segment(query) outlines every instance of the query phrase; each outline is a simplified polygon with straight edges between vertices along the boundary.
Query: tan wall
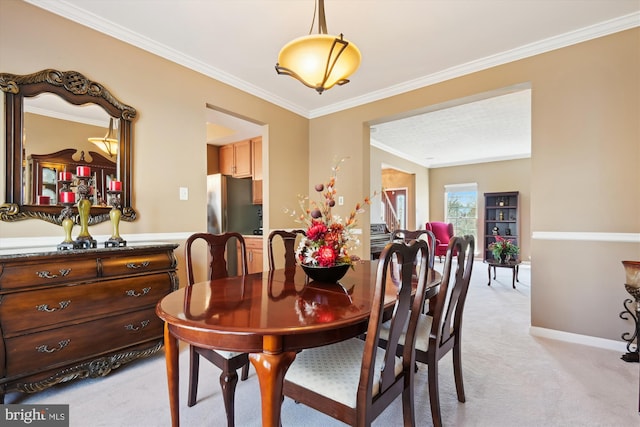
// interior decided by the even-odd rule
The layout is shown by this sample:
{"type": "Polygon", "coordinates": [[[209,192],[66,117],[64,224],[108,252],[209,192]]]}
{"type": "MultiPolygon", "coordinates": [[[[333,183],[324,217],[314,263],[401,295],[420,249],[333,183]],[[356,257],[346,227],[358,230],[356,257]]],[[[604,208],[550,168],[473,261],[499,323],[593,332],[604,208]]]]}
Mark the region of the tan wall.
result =
{"type": "MultiPolygon", "coordinates": [[[[288,111],[200,74],[25,3],[12,1],[3,3],[0,18],[0,72],[27,74],[49,68],[80,71],[88,78],[104,84],[119,100],[134,107],[139,114],[134,123],[133,205],[140,215],[134,223],[120,223],[120,234],[126,239],[127,234],[187,232],[205,231],[207,218],[206,203],[207,147],[206,141],[205,108],[209,104],[269,126],[263,142],[268,145],[269,155],[264,161],[266,194],[270,196],[264,206],[265,227],[279,228],[292,227],[291,219],[283,213],[283,207],[296,203],[295,195],[307,191],[308,120],[288,111]],[[179,201],[179,187],[189,187],[189,201],[179,201]],[[25,30],[25,22],[31,28],[38,31],[25,30]],[[270,192],[270,188],[287,190],[270,192]]],[[[41,221],[28,220],[14,223],[0,222],[0,237],[63,236],[61,227],[41,221]]],[[[91,235],[111,235],[110,223],[103,223],[90,227],[91,235]]],[[[0,183],[3,199],[5,182],[3,172],[0,183]]],[[[182,256],[182,247],[176,252],[182,256]]]]}
{"type": "MultiPolygon", "coordinates": [[[[618,340],[622,332],[632,330],[632,322],[619,319],[622,301],[629,296],[623,288],[625,277],[620,261],[624,259],[640,259],[640,246],[637,235],[640,231],[640,128],[637,121],[640,116],[640,29],[636,28],[436,84],[410,92],[312,120],[310,128],[310,175],[312,180],[327,169],[331,152],[363,160],[361,167],[355,166],[349,170],[348,188],[341,189],[352,198],[369,192],[369,136],[368,123],[380,123],[386,119],[422,108],[526,83],[532,88],[532,149],[530,191],[530,210],[532,279],[531,320],[533,326],[618,340]]],[[[441,203],[432,201],[432,209],[438,209],[441,203]]]]}
{"type": "MultiPolygon", "coordinates": [[[[345,206],[336,211],[345,217],[354,203],[372,192],[369,123],[384,121],[387,117],[523,83],[531,84],[532,94],[531,224],[532,294],[532,325],[616,340],[631,326],[617,316],[626,296],[621,259],[640,259],[640,243],[617,243],[615,233],[640,233],[640,159],[638,118],[640,114],[640,29],[633,29],[500,66],[315,119],[308,120],[231,87],[22,2],[3,2],[0,17],[0,65],[3,72],[25,74],[48,68],[80,71],[90,78],[106,85],[119,99],[139,110],[134,136],[134,207],[141,213],[137,222],[121,224],[121,234],[196,231],[206,228],[206,135],[204,114],[206,103],[268,125],[262,141],[265,146],[265,227],[280,228],[296,226],[282,209],[296,204],[295,195],[308,192],[311,183],[326,181],[334,158],[351,157],[341,172],[338,190],[345,198],[345,206]],[[604,241],[579,241],[584,232],[601,233],[604,241]],[[189,187],[190,200],[178,201],[178,187],[189,187]],[[552,231],[552,238],[535,238],[536,233],[552,231]],[[104,61],[106,51],[114,61],[104,61]]],[[[61,228],[38,220],[0,224],[0,237],[62,236],[61,228]]],[[[110,234],[108,223],[92,227],[92,234],[110,234]]],[[[367,231],[370,216],[360,215],[360,226],[367,231]]],[[[362,247],[368,248],[368,233],[362,236],[362,247]]]]}
{"type": "Polygon", "coordinates": [[[477,252],[482,258],[482,251],[479,245],[484,241],[484,193],[490,192],[519,191],[520,203],[520,215],[521,257],[525,262],[530,260],[531,233],[530,220],[530,199],[531,159],[520,159],[507,161],[492,162],[463,166],[435,168],[429,170],[430,187],[429,191],[430,197],[430,220],[437,221],[444,221],[444,186],[452,184],[478,183],[478,241],[476,245],[477,252]]]}

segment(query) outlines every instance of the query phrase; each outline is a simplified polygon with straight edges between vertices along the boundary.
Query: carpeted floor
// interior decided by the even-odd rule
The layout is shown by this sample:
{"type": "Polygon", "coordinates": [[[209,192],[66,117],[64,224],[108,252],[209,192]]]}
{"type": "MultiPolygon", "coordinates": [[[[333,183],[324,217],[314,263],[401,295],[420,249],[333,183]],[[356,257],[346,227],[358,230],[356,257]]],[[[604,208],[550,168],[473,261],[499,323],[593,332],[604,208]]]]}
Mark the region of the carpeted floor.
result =
{"type": "MultiPolygon", "coordinates": [[[[529,334],[530,314],[530,270],[525,265],[520,271],[520,282],[515,290],[511,288],[511,270],[499,268],[497,280],[488,288],[486,266],[476,261],[463,322],[463,360],[464,380],[467,402],[459,403],[456,398],[450,354],[440,362],[440,390],[443,420],[446,426],[508,427],[640,426],[638,410],[639,365],[623,362],[618,352],[534,337],[529,334]]],[[[70,404],[70,425],[75,427],[170,426],[164,357],[161,355],[120,368],[107,377],[64,384],[34,395],[8,394],[5,403],[70,404]]],[[[218,381],[219,371],[209,363],[202,362],[198,404],[191,408],[186,407],[186,374],[181,375],[181,425],[193,427],[227,425],[218,381]]],[[[249,379],[239,383],[236,393],[236,423],[237,427],[260,426],[260,399],[257,379],[252,367],[249,379]]],[[[309,426],[328,427],[345,425],[286,398],[282,408],[282,426],[309,426]]],[[[431,419],[428,399],[426,368],[423,364],[416,377],[416,412],[419,426],[431,426],[431,419]]],[[[373,423],[378,426],[402,426],[401,402],[398,400],[373,423]]],[[[186,373],[187,359],[182,352],[180,361],[182,373],[186,373]]]]}

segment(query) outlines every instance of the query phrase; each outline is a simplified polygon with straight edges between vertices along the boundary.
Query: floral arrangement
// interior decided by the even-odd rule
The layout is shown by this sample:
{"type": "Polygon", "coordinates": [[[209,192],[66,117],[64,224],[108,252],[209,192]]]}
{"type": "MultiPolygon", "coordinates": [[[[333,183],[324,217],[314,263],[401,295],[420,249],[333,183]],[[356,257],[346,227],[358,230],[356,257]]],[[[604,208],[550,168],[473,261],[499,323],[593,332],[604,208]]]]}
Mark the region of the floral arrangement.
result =
{"type": "MultiPolygon", "coordinates": [[[[321,194],[320,202],[310,201],[307,206],[308,198],[299,196],[299,204],[302,212],[298,215],[295,211],[291,212],[297,222],[306,225],[306,236],[301,241],[296,251],[296,256],[301,265],[311,266],[330,267],[338,265],[352,265],[357,258],[349,253],[358,246],[359,241],[352,231],[356,224],[356,215],[365,211],[360,203],[355,204],[355,208],[344,222],[340,217],[332,214],[332,209],[335,205],[337,191],[335,187],[337,176],[340,166],[346,159],[342,159],[332,167],[332,173],[329,180],[326,184],[315,184],[315,191],[321,194]]],[[[370,198],[364,198],[364,204],[370,204],[370,198]]]]}
{"type": "Polygon", "coordinates": [[[491,243],[488,247],[493,253],[494,259],[499,260],[503,258],[503,255],[508,256],[514,259],[519,254],[520,248],[516,245],[512,239],[507,239],[500,236],[495,236],[495,242],[491,243]]]}

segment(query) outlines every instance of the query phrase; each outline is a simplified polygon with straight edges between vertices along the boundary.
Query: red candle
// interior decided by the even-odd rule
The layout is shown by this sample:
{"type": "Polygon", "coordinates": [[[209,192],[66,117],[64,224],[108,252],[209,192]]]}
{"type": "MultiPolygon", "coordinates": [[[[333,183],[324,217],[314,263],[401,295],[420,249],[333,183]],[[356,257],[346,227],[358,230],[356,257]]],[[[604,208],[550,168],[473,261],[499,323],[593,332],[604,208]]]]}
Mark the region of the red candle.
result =
{"type": "Polygon", "coordinates": [[[39,195],[38,197],[37,195],[37,203],[40,205],[49,205],[50,203],[50,197],[48,196],[39,195]]]}
{"type": "Polygon", "coordinates": [[[78,166],[77,169],[77,175],[80,177],[87,177],[91,176],[91,171],[90,167],[86,166],[78,166]]]}
{"type": "Polygon", "coordinates": [[[116,180],[112,180],[109,184],[109,190],[112,191],[121,191],[122,187],[122,183],[121,182],[116,180]]]}
{"type": "Polygon", "coordinates": [[[59,180],[62,181],[70,181],[74,178],[73,177],[71,172],[60,172],[59,175],[59,180]]]}
{"type": "Polygon", "coordinates": [[[73,192],[60,192],[60,199],[61,203],[75,203],[75,193],[73,192]]]}

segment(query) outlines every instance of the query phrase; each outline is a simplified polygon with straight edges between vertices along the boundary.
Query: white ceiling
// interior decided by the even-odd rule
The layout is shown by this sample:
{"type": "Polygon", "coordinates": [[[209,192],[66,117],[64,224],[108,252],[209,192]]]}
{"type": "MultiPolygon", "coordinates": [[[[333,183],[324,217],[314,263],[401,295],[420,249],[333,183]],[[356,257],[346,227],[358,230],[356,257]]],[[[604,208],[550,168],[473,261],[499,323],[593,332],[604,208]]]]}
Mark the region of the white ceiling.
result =
{"type": "MultiPolygon", "coordinates": [[[[277,75],[274,68],[280,48],[290,40],[308,33],[314,9],[314,0],[24,0],[33,4],[212,77],[308,118],[313,118],[483,69],[640,25],[640,0],[324,0],[329,34],[342,34],[361,49],[363,59],[360,67],[347,85],[334,87],[320,95],[290,77],[277,75]]],[[[494,159],[519,157],[529,142],[529,91],[506,95],[475,105],[417,115],[400,123],[375,125],[371,143],[429,166],[439,166],[471,161],[480,151],[494,159]],[[400,141],[409,143],[412,150],[401,149],[400,141]],[[488,114],[495,107],[500,115],[488,114]]]]}
{"type": "Polygon", "coordinates": [[[459,100],[457,105],[436,107],[427,112],[420,112],[411,116],[371,126],[371,145],[423,166],[432,168],[531,157],[531,89],[515,88],[505,94],[493,94],[489,97],[472,100],[459,100]]]}

